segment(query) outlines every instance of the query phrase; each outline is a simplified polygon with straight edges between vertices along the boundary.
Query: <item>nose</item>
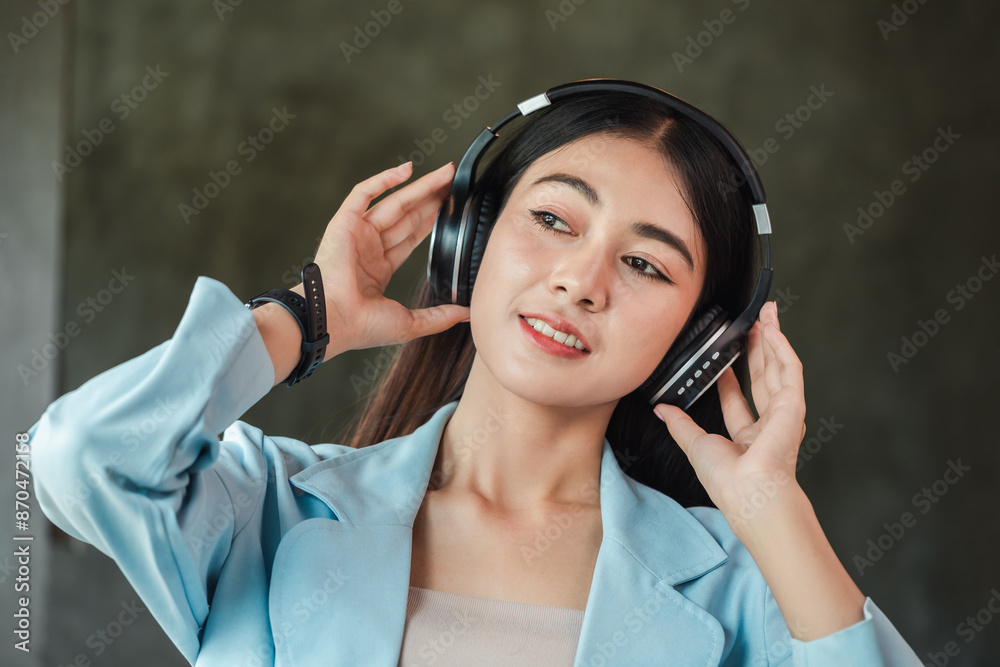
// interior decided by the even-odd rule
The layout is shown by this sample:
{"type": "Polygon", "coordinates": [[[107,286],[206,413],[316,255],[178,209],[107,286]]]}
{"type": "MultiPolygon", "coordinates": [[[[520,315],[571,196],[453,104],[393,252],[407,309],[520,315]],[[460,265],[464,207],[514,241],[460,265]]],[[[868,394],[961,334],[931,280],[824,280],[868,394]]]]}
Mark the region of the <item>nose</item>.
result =
{"type": "Polygon", "coordinates": [[[589,310],[599,311],[604,308],[608,299],[613,279],[611,274],[614,258],[610,256],[610,249],[596,239],[584,239],[573,244],[572,249],[564,248],[560,250],[560,257],[554,264],[549,279],[549,286],[553,291],[567,293],[570,303],[581,305],[589,310]]]}

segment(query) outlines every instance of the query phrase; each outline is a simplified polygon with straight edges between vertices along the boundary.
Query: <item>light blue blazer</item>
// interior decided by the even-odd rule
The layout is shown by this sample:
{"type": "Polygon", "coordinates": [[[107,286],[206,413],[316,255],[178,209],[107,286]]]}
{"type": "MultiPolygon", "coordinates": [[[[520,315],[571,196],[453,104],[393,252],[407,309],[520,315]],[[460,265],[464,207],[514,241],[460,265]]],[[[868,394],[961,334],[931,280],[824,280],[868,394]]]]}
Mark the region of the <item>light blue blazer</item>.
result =
{"type": "MultiPolygon", "coordinates": [[[[414,433],[360,449],[334,444],[308,445],[292,438],[269,436],[238,418],[273,388],[273,368],[250,310],[221,282],[200,276],[174,337],[153,349],[98,376],[51,404],[30,431],[34,482],[41,509],[61,529],[112,557],[168,635],[192,665],[233,667],[334,665],[397,666],[402,642],[408,594],[413,522],[426,490],[442,431],[458,402],[443,405],[414,433]]],[[[863,621],[810,643],[793,639],[763,576],[718,509],[683,508],[670,498],[625,476],[606,439],[599,478],[603,533],[574,663],[576,667],[609,665],[867,667],[920,667],[921,661],[871,600],[866,598],[863,621]]]]}

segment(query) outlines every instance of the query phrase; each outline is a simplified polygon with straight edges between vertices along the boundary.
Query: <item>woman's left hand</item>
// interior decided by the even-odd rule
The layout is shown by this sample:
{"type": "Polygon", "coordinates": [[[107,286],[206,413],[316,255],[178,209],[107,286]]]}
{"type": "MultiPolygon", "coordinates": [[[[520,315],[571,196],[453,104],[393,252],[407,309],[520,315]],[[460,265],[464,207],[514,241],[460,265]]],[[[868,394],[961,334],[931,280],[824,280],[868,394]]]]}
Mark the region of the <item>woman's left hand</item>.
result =
{"type": "Polygon", "coordinates": [[[680,408],[666,404],[657,405],[655,410],[665,422],[672,436],[685,453],[710,497],[734,528],[750,520],[777,495],[789,496],[800,492],[794,477],[799,446],[805,434],[805,407],[802,365],[788,341],[779,330],[776,303],[770,300],[763,306],[759,319],[748,332],[747,350],[753,400],[760,417],[756,420],[740,388],[732,367],[727,368],[717,381],[726,426],[733,440],[703,430],[680,408]]]}

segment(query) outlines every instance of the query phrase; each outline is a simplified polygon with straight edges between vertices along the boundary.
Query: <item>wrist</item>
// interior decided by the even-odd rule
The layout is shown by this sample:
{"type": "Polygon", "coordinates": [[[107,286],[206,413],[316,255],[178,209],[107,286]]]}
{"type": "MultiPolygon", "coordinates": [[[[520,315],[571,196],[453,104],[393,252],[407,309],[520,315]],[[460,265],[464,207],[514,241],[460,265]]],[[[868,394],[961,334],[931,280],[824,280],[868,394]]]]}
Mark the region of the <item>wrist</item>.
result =
{"type": "Polygon", "coordinates": [[[781,471],[778,471],[756,481],[749,487],[719,507],[736,535],[748,546],[758,539],[765,539],[778,527],[786,525],[791,517],[815,516],[812,504],[793,476],[781,471]]]}
{"type": "MultiPolygon", "coordinates": [[[[324,353],[323,362],[350,350],[354,349],[350,343],[345,339],[343,331],[339,328],[330,329],[329,322],[329,309],[328,304],[324,304],[327,315],[327,335],[330,337],[324,353]]],[[[304,284],[300,282],[289,290],[305,298],[305,291],[304,284]]],[[[302,339],[300,334],[299,340],[301,344],[302,339]]]]}
{"type": "MultiPolygon", "coordinates": [[[[302,269],[302,283],[295,289],[274,289],[255,296],[246,302],[245,306],[251,310],[267,304],[275,304],[287,311],[299,330],[298,360],[283,381],[290,387],[309,377],[325,359],[329,336],[326,331],[325,298],[319,266],[312,262],[302,269]]],[[[286,319],[277,320],[273,312],[254,319],[263,329],[262,338],[267,332],[272,334],[265,343],[274,364],[275,378],[281,378],[288,365],[290,347],[286,342],[297,339],[288,332],[286,319]],[[268,325],[281,321],[281,333],[272,332],[268,325]]]]}
{"type": "Polygon", "coordinates": [[[759,568],[779,607],[793,636],[803,641],[810,641],[834,633],[863,619],[864,596],[840,561],[822,530],[812,504],[797,482],[783,486],[747,519],[740,515],[726,517],[738,537],[759,568]]]}
{"type": "Polygon", "coordinates": [[[273,366],[274,376],[272,387],[283,381],[295,368],[299,362],[302,337],[301,330],[293,315],[277,303],[263,303],[252,311],[258,331],[263,340],[273,366]]]}

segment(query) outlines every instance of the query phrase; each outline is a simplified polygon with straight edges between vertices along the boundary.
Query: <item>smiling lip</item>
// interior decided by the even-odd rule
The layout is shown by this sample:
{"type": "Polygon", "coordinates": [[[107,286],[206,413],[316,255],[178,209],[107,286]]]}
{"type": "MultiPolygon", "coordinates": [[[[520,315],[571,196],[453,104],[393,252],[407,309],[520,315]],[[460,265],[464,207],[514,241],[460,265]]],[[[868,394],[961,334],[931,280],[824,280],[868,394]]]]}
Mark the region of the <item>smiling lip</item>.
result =
{"type": "Polygon", "coordinates": [[[582,359],[590,355],[589,353],[574,347],[567,346],[541,333],[531,326],[528,323],[523,317],[519,317],[520,326],[527,337],[531,340],[532,344],[549,354],[558,357],[566,359],[582,359]]]}
{"type": "Polygon", "coordinates": [[[582,344],[585,349],[584,351],[590,353],[590,346],[588,342],[574,325],[563,319],[550,314],[528,312],[520,314],[522,318],[528,318],[539,319],[545,322],[554,329],[567,334],[576,336],[577,340],[582,344]]]}

